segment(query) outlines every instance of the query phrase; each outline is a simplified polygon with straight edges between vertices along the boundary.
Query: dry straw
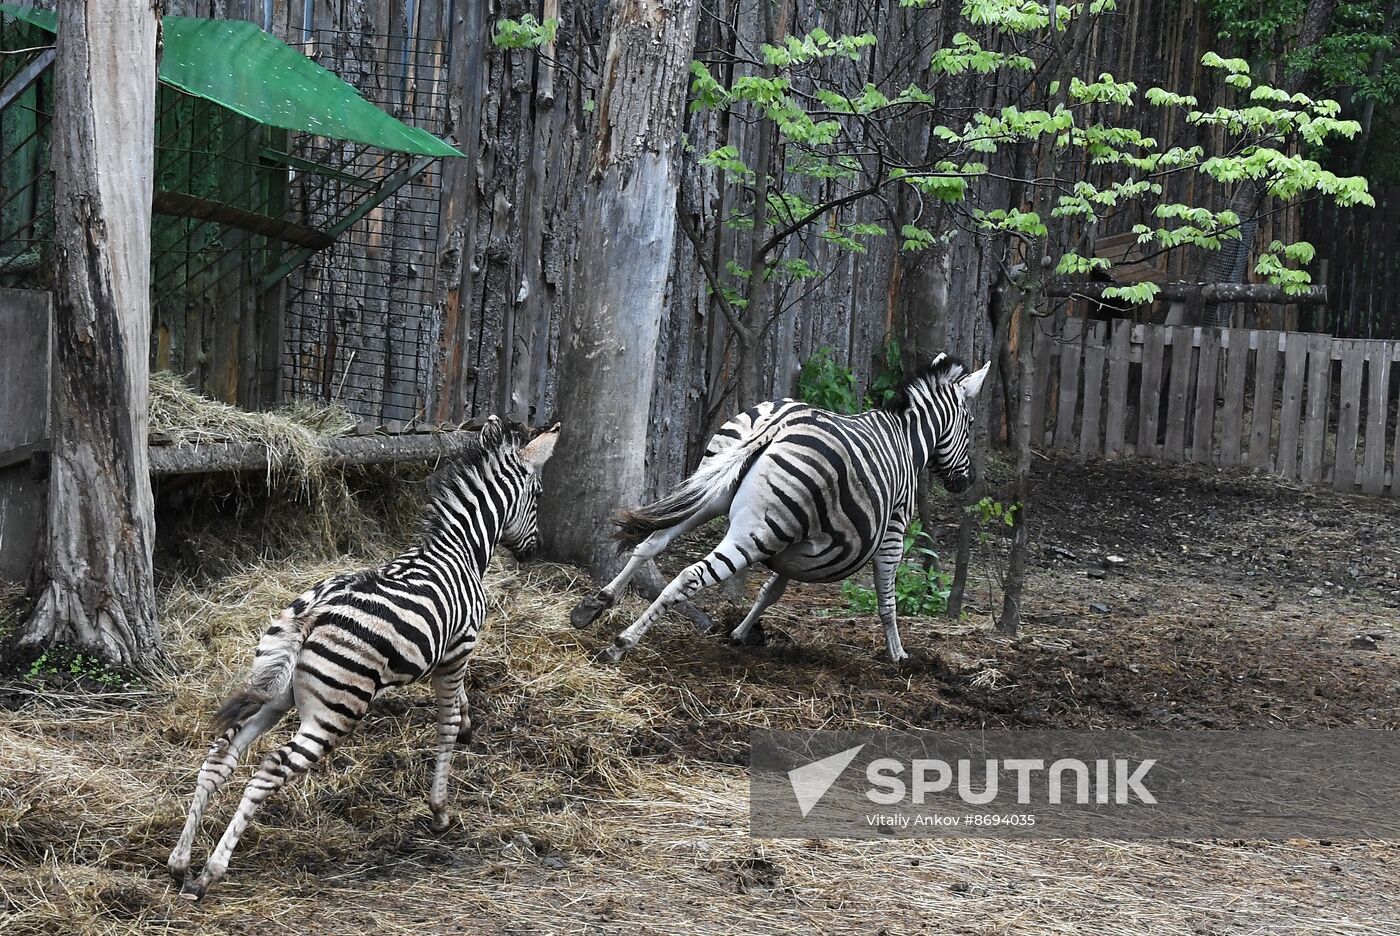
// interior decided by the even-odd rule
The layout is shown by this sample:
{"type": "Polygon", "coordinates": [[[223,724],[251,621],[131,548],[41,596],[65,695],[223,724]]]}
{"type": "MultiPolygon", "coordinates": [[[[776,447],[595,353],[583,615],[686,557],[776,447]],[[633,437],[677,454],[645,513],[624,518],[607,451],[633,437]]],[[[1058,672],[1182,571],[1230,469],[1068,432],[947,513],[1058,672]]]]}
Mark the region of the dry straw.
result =
{"type": "MultiPolygon", "coordinates": [[[[804,636],[805,679],[781,655],[727,650],[669,620],[621,668],[592,665],[587,652],[644,603],[633,596],[595,633],[572,630],[567,613],[590,585],[574,568],[497,559],[489,576],[488,628],[470,667],[470,702],[477,735],[455,760],[451,794],[456,823],[442,836],[429,831],[426,798],[434,748],[433,703],[423,684],[391,692],[323,766],[271,799],[246,836],[224,884],[200,906],[181,901],[164,876],[164,861],[180,827],[216,705],[241,679],[269,616],[318,579],[390,556],[402,546],[418,487],[382,480],[352,503],[362,534],[352,555],[333,555],[305,536],[308,510],[282,503],[269,513],[289,530],[280,552],[229,547],[226,573],[214,578],[165,572],[160,617],[175,670],[157,681],[102,694],[16,682],[0,688],[0,931],[6,935],[295,932],[319,934],[558,933],[1078,933],[1112,930],[1124,936],[1213,932],[1396,933],[1389,899],[1400,879],[1400,856],[1387,844],[1288,844],[939,841],[873,843],[756,841],[748,835],[744,756],[723,741],[756,727],[889,727],[892,716],[853,687],[880,667],[877,626],[840,617],[804,636]],[[685,734],[722,739],[686,746],[685,734]],[[853,647],[856,626],[870,639],[853,647]]],[[[289,458],[313,448],[306,436],[275,422],[240,423],[221,408],[172,387],[160,401],[162,430],[190,445],[222,433],[263,440],[289,458]]],[[[251,767],[248,763],[212,807],[194,859],[203,858],[230,814],[251,767]]],[[[244,536],[263,542],[250,513],[237,525],[190,531],[195,548],[244,536]]],[[[986,641],[954,666],[988,674],[1005,648],[986,641]]],[[[811,602],[776,606],[767,619],[778,630],[815,613],[811,602]]],[[[923,640],[951,645],[952,626],[933,634],[925,623],[923,640]]],[[[259,750],[289,735],[285,723],[259,750]]]]}
{"type": "Polygon", "coordinates": [[[193,391],[180,376],[167,371],[151,374],[149,415],[151,435],[173,445],[196,447],[213,443],[239,443],[263,446],[267,454],[266,487],[271,491],[310,506],[317,540],[323,544],[334,544],[354,532],[361,517],[346,481],[346,473],[328,464],[323,446],[326,439],[353,433],[357,420],[342,406],[301,402],[270,411],[246,411],[193,391]]]}

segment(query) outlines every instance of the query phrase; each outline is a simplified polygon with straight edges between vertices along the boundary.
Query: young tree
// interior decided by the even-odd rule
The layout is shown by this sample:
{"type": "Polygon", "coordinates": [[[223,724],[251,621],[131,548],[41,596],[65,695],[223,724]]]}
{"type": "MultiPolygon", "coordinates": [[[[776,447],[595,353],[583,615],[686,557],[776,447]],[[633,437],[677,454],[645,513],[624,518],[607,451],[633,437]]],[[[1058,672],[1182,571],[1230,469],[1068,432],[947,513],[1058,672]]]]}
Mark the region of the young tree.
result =
{"type": "Polygon", "coordinates": [[[608,44],[592,126],[592,140],[578,238],[578,291],[560,341],[560,458],[550,462],[544,484],[551,503],[542,518],[546,546],[554,556],[585,565],[596,577],[611,577],[619,563],[609,534],[616,511],[642,501],[645,482],[645,445],[657,349],[673,252],[680,122],[698,15],[699,0],[613,0],[609,15],[608,44]]]}
{"type": "MultiPolygon", "coordinates": [[[[987,47],[962,33],[933,57],[936,69],[1022,72],[1026,77],[1018,102],[995,113],[976,112],[962,128],[935,128],[952,150],[994,156],[1007,151],[1030,170],[1015,181],[1020,193],[1006,208],[971,207],[970,216],[981,230],[1008,237],[1021,261],[1017,406],[1013,434],[1017,457],[1014,530],[999,630],[1013,634],[1019,625],[1028,539],[1031,393],[1035,384],[1030,346],[1034,319],[1046,314],[1045,287],[1048,276],[1075,277],[1109,265],[1109,261],[1081,252],[1094,227],[1113,215],[1137,208],[1155,221],[1132,226],[1141,244],[1158,252],[1186,247],[1214,251],[1239,238],[1245,219],[1235,212],[1163,199],[1167,180],[1183,172],[1195,173],[1221,189],[1244,181],[1279,202],[1324,195],[1342,204],[1373,204],[1363,179],[1338,177],[1301,153],[1333,136],[1354,136],[1360,126],[1338,118],[1340,105],[1256,83],[1245,61],[1207,52],[1201,63],[1220,72],[1228,93],[1247,97],[1205,109],[1194,96],[1151,86],[1139,96],[1138,84],[1105,74],[1085,74],[1090,40],[1098,18],[1114,11],[1114,0],[1069,5],[1022,3],[1011,0],[968,0],[963,11],[969,21],[989,27],[996,43],[987,47]],[[1137,127],[1153,123],[1139,116],[1143,101],[1151,108],[1183,112],[1187,124],[1210,129],[1216,152],[1208,156],[1204,146],[1167,146],[1137,127]]],[[[1273,242],[1262,251],[1254,272],[1290,292],[1304,289],[1310,278],[1300,267],[1312,259],[1311,245],[1273,242]]],[[[1152,300],[1160,288],[1151,282],[1102,290],[1105,297],[1138,304],[1152,300]]]]}
{"type": "MultiPolygon", "coordinates": [[[[1115,0],[1063,3],[1028,0],[965,0],[957,30],[944,30],[927,58],[922,81],[885,68],[885,85],[873,79],[874,69],[843,67],[865,61],[877,39],[872,33],[836,37],[818,29],[761,46],[765,70],[721,82],[710,62],[696,62],[691,107],[722,108],[747,120],[772,123],[772,134],[754,133],[754,157],[728,144],[699,158],[733,185],[753,190],[753,199],[709,221],[752,231],[748,255],[699,260],[740,343],[760,336],[774,314],[773,284],[823,275],[806,260],[805,245],[816,237],[855,251],[863,241],[890,233],[884,225],[849,218],[846,207],[887,201],[890,191],[908,187],[927,205],[947,207],[911,221],[907,212],[885,211],[906,251],[939,251],[953,237],[989,237],[1002,244],[1004,277],[1018,286],[1001,304],[998,357],[1004,356],[1011,333],[1019,333],[1017,400],[1011,422],[1017,454],[1013,542],[999,629],[1016,631],[1028,543],[1030,392],[1035,383],[1029,346],[1035,319],[1045,314],[1048,279],[1082,277],[1110,263],[1085,251],[1095,229],[1117,215],[1151,220],[1132,227],[1147,251],[1214,250],[1235,242],[1255,217],[1225,208],[1231,190],[1254,189],[1278,204],[1324,195],[1344,204],[1372,203],[1363,179],[1337,177],[1306,154],[1332,137],[1355,135],[1359,125],[1339,118],[1339,105],[1257,83],[1246,61],[1209,53],[1202,64],[1219,72],[1226,100],[1208,108],[1191,95],[1116,78],[1093,68],[1092,39],[1115,15],[1115,0]],[[1149,131],[1171,110],[1203,141],[1190,146],[1159,140],[1149,131]],[[1001,102],[991,106],[977,93],[947,99],[950,81],[969,75],[1000,92],[1001,102]],[[1189,172],[1204,182],[1190,204],[1168,196],[1173,180],[1189,172]],[[932,118],[928,146],[909,145],[909,125],[932,118]],[[770,160],[765,140],[778,139],[779,156],[770,160]]],[[[1261,252],[1254,272],[1289,291],[1305,288],[1310,245],[1273,243],[1261,252]]],[[[1152,300],[1156,285],[1104,288],[1102,296],[1136,305],[1152,300]]],[[[933,6],[932,0],[900,0],[906,9],[933,6]]],[[[698,249],[702,240],[686,227],[698,249]]]]}
{"type": "Polygon", "coordinates": [[[147,456],[150,236],[159,15],[150,0],[69,0],[59,5],[53,154],[56,252],[51,456],[49,481],[47,543],[36,578],[37,601],[34,613],[16,636],[21,647],[40,648],[63,644],[128,667],[150,668],[162,659],[152,575],[153,507],[147,456]]]}

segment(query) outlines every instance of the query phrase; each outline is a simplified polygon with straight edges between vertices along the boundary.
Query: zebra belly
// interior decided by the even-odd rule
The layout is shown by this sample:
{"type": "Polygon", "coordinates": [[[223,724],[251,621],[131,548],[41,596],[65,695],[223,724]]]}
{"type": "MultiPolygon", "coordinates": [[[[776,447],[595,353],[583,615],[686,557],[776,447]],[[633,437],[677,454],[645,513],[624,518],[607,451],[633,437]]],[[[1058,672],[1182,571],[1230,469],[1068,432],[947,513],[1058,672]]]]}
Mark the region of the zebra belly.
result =
{"type": "Polygon", "coordinates": [[[852,553],[838,544],[834,549],[829,537],[823,536],[809,539],[793,545],[764,563],[773,571],[790,579],[806,583],[831,583],[844,580],[867,563],[873,554],[874,548],[858,553],[852,553]]]}

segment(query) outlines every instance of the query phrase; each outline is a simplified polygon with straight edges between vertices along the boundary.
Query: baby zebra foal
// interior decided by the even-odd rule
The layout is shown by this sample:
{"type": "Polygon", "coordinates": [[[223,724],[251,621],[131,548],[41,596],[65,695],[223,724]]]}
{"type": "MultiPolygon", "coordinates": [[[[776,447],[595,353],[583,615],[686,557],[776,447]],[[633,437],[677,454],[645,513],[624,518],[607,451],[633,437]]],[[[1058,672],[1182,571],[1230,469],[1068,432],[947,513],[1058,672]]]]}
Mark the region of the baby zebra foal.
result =
{"type": "Polygon", "coordinates": [[[199,773],[195,795],[181,836],[167,865],[175,880],[185,882],[193,840],[210,797],[231,777],[241,754],[295,705],[301,721],[294,738],[266,756],[249,783],[235,815],[198,878],[184,883],[183,896],[196,901],[222,877],[242,833],[260,804],[284,784],[316,763],[365,716],[372,700],[390,686],[404,685],[431,675],[438,704],[438,751],[429,800],[434,829],[445,829],[447,784],[454,743],[470,722],[465,709],[466,659],[476,644],[486,608],[482,577],[497,543],[522,556],[536,546],[539,473],[558,439],[558,426],[521,448],[519,439],[492,416],[483,429],[477,448],[452,462],[430,482],[430,507],[422,543],[380,567],[328,578],[300,596],[276,618],[259,642],[248,683],[226,702],[215,717],[223,734],[215,741],[199,773]]]}

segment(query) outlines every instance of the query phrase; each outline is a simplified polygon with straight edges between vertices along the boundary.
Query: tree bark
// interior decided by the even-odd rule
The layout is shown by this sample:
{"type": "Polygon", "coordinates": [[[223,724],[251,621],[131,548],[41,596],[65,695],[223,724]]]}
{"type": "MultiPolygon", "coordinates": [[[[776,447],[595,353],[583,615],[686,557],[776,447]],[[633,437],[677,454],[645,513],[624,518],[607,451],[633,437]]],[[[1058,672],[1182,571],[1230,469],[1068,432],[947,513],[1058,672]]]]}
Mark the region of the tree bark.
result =
{"type": "MultiPolygon", "coordinates": [[[[1016,456],[1016,470],[1012,502],[1015,508],[1002,608],[996,627],[999,633],[1013,637],[1019,629],[1029,541],[1026,515],[1030,497],[1030,476],[1032,453],[1030,416],[1035,385],[1034,356],[1034,315],[1041,298],[1044,266],[1040,259],[1045,255],[1045,237],[1033,239],[1018,315],[1020,342],[1017,351],[1017,402],[1012,439],[1016,456]]],[[[1038,194],[1037,203],[1045,200],[1038,194]]]]}
{"type": "Polygon", "coordinates": [[[674,194],[679,167],[679,135],[698,15],[698,0],[613,0],[609,12],[610,36],[592,129],[592,147],[578,235],[579,290],[560,346],[559,385],[567,389],[560,400],[562,458],[550,461],[544,480],[546,503],[541,522],[545,547],[554,557],[583,564],[596,576],[608,576],[619,564],[609,533],[616,510],[638,503],[645,489],[645,444],[658,341],[676,225],[674,194]]]}
{"type": "Polygon", "coordinates": [[[71,0],[59,5],[53,156],[56,224],[55,320],[47,545],[35,578],[37,601],[34,614],[16,635],[21,648],[33,650],[63,644],[123,666],[150,670],[163,660],[154,596],[152,564],[154,517],[146,446],[148,393],[150,236],[158,15],[151,0],[71,0]]]}

